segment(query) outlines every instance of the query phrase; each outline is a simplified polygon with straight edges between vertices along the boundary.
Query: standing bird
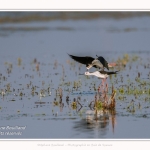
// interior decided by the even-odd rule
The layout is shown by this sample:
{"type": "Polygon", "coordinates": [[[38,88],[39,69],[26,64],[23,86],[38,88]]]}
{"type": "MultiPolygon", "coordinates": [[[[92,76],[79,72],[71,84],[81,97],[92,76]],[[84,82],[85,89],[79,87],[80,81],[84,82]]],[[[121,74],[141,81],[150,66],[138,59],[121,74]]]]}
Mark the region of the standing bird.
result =
{"type": "Polygon", "coordinates": [[[99,68],[100,69],[101,67],[103,71],[105,67],[106,68],[109,70],[110,67],[112,67],[116,66],[116,63],[108,63],[102,56],[95,58],[88,56],[81,57],[77,56],[75,56],[68,54],[71,58],[80,63],[86,65],[87,71],[92,67],[99,68]]]}
{"type": "Polygon", "coordinates": [[[108,76],[114,74],[118,74],[116,73],[120,71],[109,72],[105,71],[96,71],[94,72],[85,72],[85,74],[78,74],[81,75],[89,75],[87,76],[92,75],[93,75],[101,79],[102,79],[102,83],[101,83],[103,86],[108,76]]]}

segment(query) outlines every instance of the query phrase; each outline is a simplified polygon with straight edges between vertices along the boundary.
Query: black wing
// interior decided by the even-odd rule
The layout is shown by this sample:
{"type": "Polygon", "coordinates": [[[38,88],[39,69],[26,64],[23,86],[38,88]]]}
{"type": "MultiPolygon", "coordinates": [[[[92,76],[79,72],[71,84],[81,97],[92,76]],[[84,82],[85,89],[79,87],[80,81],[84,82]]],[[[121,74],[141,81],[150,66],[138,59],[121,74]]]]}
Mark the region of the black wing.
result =
{"type": "Polygon", "coordinates": [[[71,58],[78,62],[86,65],[91,64],[94,59],[94,58],[88,56],[82,57],[75,56],[68,54],[71,58]]]}
{"type": "Polygon", "coordinates": [[[102,71],[98,71],[102,74],[106,74],[109,75],[114,74],[118,74],[116,73],[120,71],[111,72],[103,71],[102,71]]]}
{"type": "Polygon", "coordinates": [[[100,56],[99,58],[98,56],[98,60],[102,63],[103,67],[107,68],[109,71],[108,63],[104,58],[100,56]]]}

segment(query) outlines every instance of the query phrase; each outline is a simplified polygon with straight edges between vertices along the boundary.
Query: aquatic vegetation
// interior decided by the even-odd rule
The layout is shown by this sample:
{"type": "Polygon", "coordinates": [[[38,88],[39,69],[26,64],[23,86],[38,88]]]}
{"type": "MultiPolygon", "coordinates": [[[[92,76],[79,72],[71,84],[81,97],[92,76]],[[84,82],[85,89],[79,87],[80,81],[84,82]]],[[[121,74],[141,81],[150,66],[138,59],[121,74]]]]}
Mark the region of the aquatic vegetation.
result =
{"type": "Polygon", "coordinates": [[[21,66],[22,64],[22,60],[19,56],[18,61],[18,66],[21,66]]]}
{"type": "MultiPolygon", "coordinates": [[[[107,84],[100,86],[100,80],[94,77],[82,76],[78,75],[82,69],[85,67],[69,60],[63,65],[57,60],[46,64],[45,62],[39,62],[36,58],[32,60],[27,68],[27,64],[23,69],[19,67],[19,73],[17,78],[12,78],[15,73],[14,69],[18,68],[14,63],[4,63],[6,72],[0,75],[1,89],[0,94],[4,102],[11,102],[12,104],[16,104],[20,102],[19,107],[17,113],[20,113],[24,107],[29,108],[33,111],[43,109],[47,107],[52,109],[51,115],[54,117],[62,116],[66,113],[71,110],[75,114],[69,113],[71,117],[72,116],[76,115],[79,117],[84,118],[85,113],[88,109],[92,110],[96,117],[92,118],[95,120],[100,120],[99,116],[103,116],[107,111],[114,112],[118,109],[118,103],[121,102],[125,105],[131,98],[136,102],[130,103],[126,106],[121,106],[124,108],[130,113],[134,113],[140,109],[145,108],[140,101],[149,102],[150,100],[150,87],[149,89],[150,82],[146,78],[150,76],[149,72],[147,72],[147,77],[143,78],[143,75],[140,70],[133,66],[141,61],[140,57],[133,55],[126,54],[114,61],[118,62],[118,65],[116,66],[116,70],[120,70],[118,74],[113,76],[109,76],[107,84]],[[135,69],[135,72],[131,72],[131,69],[135,69]],[[11,78],[16,80],[12,82],[11,78]],[[49,72],[53,69],[53,73],[49,72]],[[28,103],[26,106],[26,99],[28,103]],[[7,69],[11,70],[10,73],[7,69]],[[68,71],[69,69],[74,71],[68,71]],[[49,70],[47,73],[47,68],[49,70]]],[[[18,61],[17,65],[22,66],[22,59],[18,57],[18,61]]],[[[145,63],[138,65],[145,68],[145,63]]],[[[148,70],[150,66],[146,65],[146,70],[148,70]]],[[[41,113],[40,116],[45,116],[45,113],[41,113]]]]}
{"type": "Polygon", "coordinates": [[[73,110],[74,109],[77,109],[77,102],[72,102],[71,106],[73,110]]]}
{"type": "Polygon", "coordinates": [[[103,103],[99,100],[100,101],[96,101],[95,104],[95,110],[101,110],[103,107],[103,103]]]}
{"type": "Polygon", "coordinates": [[[55,100],[54,103],[53,101],[54,106],[59,106],[59,102],[55,100]]]}
{"type": "MultiPolygon", "coordinates": [[[[128,63],[134,62],[137,61],[139,58],[137,55],[132,55],[132,56],[129,56],[129,54],[124,54],[122,58],[118,58],[118,60],[116,61],[117,63],[119,68],[118,69],[121,69],[121,70],[124,69],[128,63]]],[[[130,66],[131,67],[131,66],[130,66]]],[[[131,69],[131,68],[130,69],[131,69]]]]}
{"type": "Polygon", "coordinates": [[[132,112],[130,113],[134,113],[136,109],[135,108],[134,100],[133,99],[127,107],[127,111],[132,112]]]}
{"type": "Polygon", "coordinates": [[[119,93],[124,94],[124,90],[125,89],[121,88],[119,89],[119,93]]]}

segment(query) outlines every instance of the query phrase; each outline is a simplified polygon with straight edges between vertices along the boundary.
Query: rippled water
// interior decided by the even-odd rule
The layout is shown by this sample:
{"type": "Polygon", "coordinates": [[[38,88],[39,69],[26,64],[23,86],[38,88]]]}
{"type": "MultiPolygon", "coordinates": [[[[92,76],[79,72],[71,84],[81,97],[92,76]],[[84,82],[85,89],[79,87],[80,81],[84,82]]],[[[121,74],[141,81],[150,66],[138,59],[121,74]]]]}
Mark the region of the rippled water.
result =
{"type": "MultiPolygon", "coordinates": [[[[150,74],[149,70],[150,66],[150,41],[150,20],[149,15],[129,15],[126,13],[125,17],[118,13],[119,19],[115,17],[110,17],[112,12],[101,15],[86,13],[78,15],[75,13],[65,14],[50,12],[45,15],[50,19],[46,19],[28,20],[32,18],[33,14],[25,13],[6,13],[0,12],[1,20],[5,20],[0,25],[0,87],[1,91],[0,108],[0,138],[58,138],[62,139],[71,138],[91,138],[104,139],[123,138],[127,139],[138,138],[149,138],[150,108],[150,96],[149,91],[150,79],[149,81],[150,74]],[[111,92],[112,83],[117,91],[116,98],[116,108],[112,111],[100,111],[98,115],[98,120],[94,119],[94,110],[90,109],[89,104],[94,100],[96,92],[93,87],[97,87],[102,81],[95,77],[87,77],[79,75],[79,73],[84,73],[86,69],[85,66],[75,62],[69,58],[67,53],[75,55],[90,56],[102,55],[110,62],[123,58],[126,54],[130,57],[125,67],[120,70],[119,75],[108,78],[109,88],[109,95],[111,92]],[[140,94],[130,94],[118,92],[124,85],[145,92],[140,94]],[[80,97],[81,108],[80,105],[75,109],[70,106],[76,98],[80,97]],[[62,99],[63,107],[59,103],[60,99],[56,92],[60,87],[63,91],[63,95],[62,99]],[[139,72],[140,74],[140,82],[136,81],[139,72]],[[41,90],[46,90],[43,95],[40,96],[41,90]],[[27,16],[25,22],[21,19],[27,16]],[[69,101],[65,101],[67,96],[69,96],[69,101]],[[5,96],[2,95],[2,91],[5,91],[5,96]]],[[[39,14],[40,18],[44,17],[44,13],[39,14]]],[[[92,67],[91,71],[95,71],[92,67]]],[[[113,70],[119,69],[118,67],[113,70]]]]}

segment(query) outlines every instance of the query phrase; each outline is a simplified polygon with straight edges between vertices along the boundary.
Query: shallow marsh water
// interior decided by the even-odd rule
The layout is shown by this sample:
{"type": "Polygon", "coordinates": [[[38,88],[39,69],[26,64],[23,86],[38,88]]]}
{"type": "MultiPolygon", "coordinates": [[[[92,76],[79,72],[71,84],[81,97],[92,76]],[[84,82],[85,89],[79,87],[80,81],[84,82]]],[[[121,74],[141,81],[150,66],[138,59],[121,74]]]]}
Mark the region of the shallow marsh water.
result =
{"type": "MultiPolygon", "coordinates": [[[[150,64],[150,41],[150,16],[143,16],[141,17],[125,18],[117,20],[112,18],[102,18],[73,20],[69,19],[63,20],[58,19],[52,21],[26,22],[17,23],[7,22],[0,24],[0,87],[1,91],[0,108],[0,138],[23,138],[72,139],[84,138],[111,139],[138,139],[146,139],[150,138],[150,132],[149,128],[150,120],[150,70],[149,72],[150,64]],[[107,79],[110,87],[109,94],[110,94],[112,83],[117,92],[115,99],[116,101],[116,106],[114,111],[101,111],[98,120],[94,120],[93,116],[94,111],[90,109],[89,104],[94,98],[97,91],[95,90],[102,81],[95,77],[87,77],[79,75],[79,73],[84,73],[86,69],[85,66],[75,62],[69,58],[67,53],[75,55],[88,55],[94,57],[97,55],[103,55],[110,63],[126,57],[126,66],[121,68],[117,67],[113,70],[120,70],[118,74],[107,79]],[[80,97],[80,102],[83,107],[78,106],[77,109],[70,107],[74,99],[80,97]],[[63,107],[60,107],[59,102],[60,100],[57,91],[60,87],[63,91],[63,95],[62,99],[63,107]],[[131,90],[136,92],[129,92],[126,84],[131,90]],[[67,96],[69,96],[69,102],[65,101],[67,96]]],[[[95,71],[92,67],[91,71],[95,71]]]]}

